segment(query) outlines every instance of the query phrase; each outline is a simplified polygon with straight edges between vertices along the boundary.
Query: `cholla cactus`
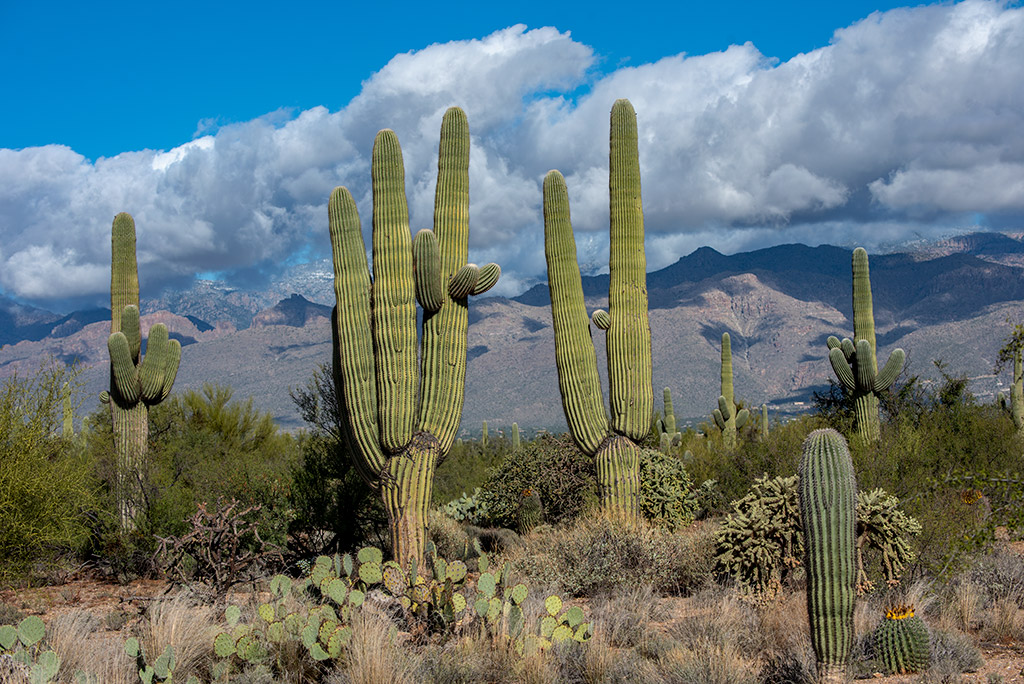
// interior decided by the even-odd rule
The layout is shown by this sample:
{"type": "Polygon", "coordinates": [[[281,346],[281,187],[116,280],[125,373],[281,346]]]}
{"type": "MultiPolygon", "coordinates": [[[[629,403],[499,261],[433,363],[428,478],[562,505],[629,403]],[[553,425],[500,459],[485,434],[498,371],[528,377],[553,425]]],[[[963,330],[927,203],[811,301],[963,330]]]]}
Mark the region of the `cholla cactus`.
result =
{"type": "Polygon", "coordinates": [[[899,605],[888,608],[885,616],[872,635],[876,655],[888,674],[906,674],[920,672],[928,668],[930,657],[930,650],[928,630],[921,618],[915,615],[913,606],[899,605]]]}

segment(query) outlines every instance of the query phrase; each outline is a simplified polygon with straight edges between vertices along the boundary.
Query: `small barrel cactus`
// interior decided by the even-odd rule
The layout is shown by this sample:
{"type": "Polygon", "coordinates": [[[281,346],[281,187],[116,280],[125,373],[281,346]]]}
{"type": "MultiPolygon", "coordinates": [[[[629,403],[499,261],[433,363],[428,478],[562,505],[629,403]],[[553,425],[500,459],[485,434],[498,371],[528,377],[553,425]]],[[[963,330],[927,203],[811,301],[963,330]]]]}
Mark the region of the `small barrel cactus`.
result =
{"type": "Polygon", "coordinates": [[[889,608],[885,616],[873,634],[873,640],[877,657],[889,674],[903,674],[920,672],[928,667],[930,658],[929,636],[927,628],[921,618],[915,615],[913,606],[900,605],[889,608]]]}

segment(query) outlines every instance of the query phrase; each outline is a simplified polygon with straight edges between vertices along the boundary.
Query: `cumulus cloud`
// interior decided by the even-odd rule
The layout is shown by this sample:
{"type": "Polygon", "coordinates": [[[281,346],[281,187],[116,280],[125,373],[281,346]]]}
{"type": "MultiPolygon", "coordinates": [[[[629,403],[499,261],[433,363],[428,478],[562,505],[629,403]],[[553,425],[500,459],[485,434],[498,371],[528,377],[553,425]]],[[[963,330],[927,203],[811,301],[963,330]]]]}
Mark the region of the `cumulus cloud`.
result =
{"type": "Polygon", "coordinates": [[[502,294],[514,294],[544,276],[540,184],[546,170],[558,167],[567,178],[581,261],[587,270],[601,270],[607,262],[607,114],[615,98],[629,97],[637,112],[650,268],[664,265],[705,243],[727,252],[795,240],[877,246],[917,236],[970,228],[979,216],[1012,225],[1024,216],[1024,49],[1024,10],[1002,2],[970,1],[878,12],[836,33],[830,45],[776,64],[749,43],[706,55],[668,55],[653,63],[598,73],[593,50],[557,29],[515,26],[476,40],[450,42],[397,56],[365,82],[359,95],[340,111],[275,112],[255,120],[216,128],[200,121],[195,139],[169,151],[135,151],[92,162],[61,145],[0,152],[0,288],[35,301],[106,291],[111,219],[121,210],[136,216],[143,288],[151,289],[207,271],[272,274],[291,253],[326,254],[326,198],[334,185],[348,185],[357,201],[366,231],[370,213],[369,160],[374,135],[382,126],[396,130],[403,147],[413,229],[431,225],[438,128],[445,108],[457,104],[466,109],[471,129],[471,260],[503,263],[502,294]]]}

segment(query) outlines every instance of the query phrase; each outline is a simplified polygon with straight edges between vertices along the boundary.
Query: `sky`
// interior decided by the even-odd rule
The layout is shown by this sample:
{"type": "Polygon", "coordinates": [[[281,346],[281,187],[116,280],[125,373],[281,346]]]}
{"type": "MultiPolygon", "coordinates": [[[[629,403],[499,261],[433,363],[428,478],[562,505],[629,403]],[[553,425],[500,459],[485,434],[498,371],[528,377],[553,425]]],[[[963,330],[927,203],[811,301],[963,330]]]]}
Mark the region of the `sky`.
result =
{"type": "Polygon", "coordinates": [[[471,132],[471,261],[502,264],[498,294],[513,295],[544,279],[541,182],[551,167],[566,175],[581,267],[586,274],[608,270],[608,113],[615,98],[628,97],[637,111],[649,270],[660,269],[704,244],[727,253],[791,242],[864,245],[870,250],[972,230],[1024,231],[1024,10],[1019,2],[970,1],[912,6],[874,2],[790,2],[632,3],[612,15],[592,3],[303,3],[201,3],[186,1],[168,7],[152,3],[0,3],[0,89],[8,106],[0,107],[0,294],[52,310],[106,302],[109,296],[110,227],[114,214],[127,210],[136,218],[142,295],[211,275],[238,287],[260,287],[287,265],[330,256],[325,204],[332,188],[344,184],[356,198],[367,235],[370,215],[369,156],[376,130],[392,127],[403,145],[412,228],[431,226],[439,126],[445,108],[457,104],[467,111],[471,132]]]}

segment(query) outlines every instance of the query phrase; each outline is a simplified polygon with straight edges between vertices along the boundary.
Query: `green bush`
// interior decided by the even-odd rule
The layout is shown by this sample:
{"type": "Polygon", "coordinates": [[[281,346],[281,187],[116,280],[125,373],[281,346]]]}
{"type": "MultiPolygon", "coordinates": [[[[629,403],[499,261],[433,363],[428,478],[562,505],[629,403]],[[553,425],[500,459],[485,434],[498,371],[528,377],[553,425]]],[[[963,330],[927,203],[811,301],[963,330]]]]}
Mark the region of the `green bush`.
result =
{"type": "Polygon", "coordinates": [[[34,376],[25,379],[16,375],[4,381],[0,389],[0,521],[0,580],[12,579],[40,562],[47,566],[61,554],[79,549],[87,537],[88,529],[85,513],[90,508],[94,492],[86,457],[71,440],[61,436],[62,414],[62,386],[67,381],[74,381],[77,372],[53,361],[43,364],[34,376]]]}
{"type": "Polygon", "coordinates": [[[447,454],[440,458],[434,473],[433,501],[434,505],[442,505],[484,485],[492,469],[499,467],[512,450],[510,441],[502,436],[491,436],[488,440],[485,448],[480,441],[456,441],[447,454]]]}
{"type": "Polygon", "coordinates": [[[574,519],[597,502],[596,479],[591,458],[581,452],[568,433],[557,437],[545,435],[522,445],[518,451],[509,454],[497,468],[492,469],[482,488],[481,497],[493,525],[510,528],[515,526],[518,508],[524,491],[530,489],[540,493],[545,522],[553,524],[574,519]]]}

